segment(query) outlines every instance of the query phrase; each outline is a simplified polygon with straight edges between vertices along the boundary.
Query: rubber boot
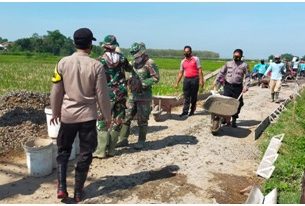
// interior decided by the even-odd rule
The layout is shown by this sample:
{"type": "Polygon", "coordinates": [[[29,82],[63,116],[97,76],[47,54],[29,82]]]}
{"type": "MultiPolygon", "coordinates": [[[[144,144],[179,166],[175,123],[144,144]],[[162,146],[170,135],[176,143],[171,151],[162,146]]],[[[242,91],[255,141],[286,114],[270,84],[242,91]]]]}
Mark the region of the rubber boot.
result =
{"type": "Polygon", "coordinates": [[[137,144],[135,145],[135,149],[142,149],[144,146],[146,139],[147,130],[148,126],[144,125],[146,126],[139,126],[139,135],[137,144]]]}
{"type": "Polygon", "coordinates": [[[58,164],[57,167],[57,176],[58,180],[57,191],[57,198],[60,199],[64,199],[68,197],[68,193],[66,187],[67,189],[66,181],[67,165],[68,164],[58,164]]]}
{"type": "Polygon", "coordinates": [[[274,95],[275,103],[279,103],[279,92],[275,92],[274,95]]]}
{"type": "Polygon", "coordinates": [[[93,153],[93,157],[104,158],[106,157],[106,153],[107,145],[109,144],[110,140],[110,136],[108,132],[106,131],[98,131],[98,143],[96,151],[93,153]]]}
{"type": "Polygon", "coordinates": [[[119,133],[118,131],[112,130],[110,133],[110,140],[108,145],[107,156],[110,156],[111,157],[115,155],[115,149],[117,144],[119,133]]]}
{"type": "Polygon", "coordinates": [[[275,94],[276,93],[271,93],[271,98],[272,102],[274,102],[275,94]]]}
{"type": "Polygon", "coordinates": [[[231,124],[233,128],[237,128],[236,120],[237,119],[233,117],[232,120],[232,124],[231,124]]]}
{"type": "Polygon", "coordinates": [[[123,124],[121,129],[120,132],[118,139],[118,141],[116,145],[116,147],[123,147],[128,145],[128,137],[130,133],[130,126],[129,126],[125,124],[123,124]]]}
{"type": "Polygon", "coordinates": [[[83,190],[84,184],[86,180],[88,172],[89,171],[85,171],[79,172],[81,171],[75,171],[75,177],[74,194],[74,199],[76,203],[77,201],[77,203],[83,200],[84,195],[83,190]]]}

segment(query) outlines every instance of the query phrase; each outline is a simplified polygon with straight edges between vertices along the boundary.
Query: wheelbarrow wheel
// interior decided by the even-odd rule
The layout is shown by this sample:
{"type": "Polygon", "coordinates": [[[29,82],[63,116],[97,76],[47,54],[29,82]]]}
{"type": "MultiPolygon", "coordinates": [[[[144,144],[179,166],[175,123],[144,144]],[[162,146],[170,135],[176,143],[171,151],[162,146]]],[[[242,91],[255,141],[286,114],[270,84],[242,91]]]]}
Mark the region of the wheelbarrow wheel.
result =
{"type": "Polygon", "coordinates": [[[216,117],[215,116],[212,120],[212,125],[210,129],[211,129],[212,136],[213,135],[217,135],[220,128],[220,120],[221,122],[220,118],[216,117]]]}

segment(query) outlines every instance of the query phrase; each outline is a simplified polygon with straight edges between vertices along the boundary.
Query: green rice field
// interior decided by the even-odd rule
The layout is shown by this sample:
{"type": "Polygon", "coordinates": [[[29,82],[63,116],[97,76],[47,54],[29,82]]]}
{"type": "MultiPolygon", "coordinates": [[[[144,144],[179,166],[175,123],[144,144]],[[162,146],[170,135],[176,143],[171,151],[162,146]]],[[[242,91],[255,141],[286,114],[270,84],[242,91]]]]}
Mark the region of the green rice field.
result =
{"type": "MultiPolygon", "coordinates": [[[[52,56],[38,56],[26,55],[22,56],[18,55],[0,55],[0,95],[10,92],[23,90],[35,92],[49,92],[52,84],[50,80],[56,64],[60,59],[60,57],[52,56]]],[[[174,86],[180,65],[181,59],[167,58],[155,58],[154,60],[158,66],[161,78],[158,84],[154,85],[153,90],[154,95],[178,95],[182,93],[182,81],[177,89],[174,86]]],[[[204,75],[221,67],[226,62],[221,60],[201,60],[201,64],[203,69],[204,75]]],[[[255,63],[251,62],[249,67],[252,68],[255,63]]],[[[207,85],[211,85],[208,82],[204,89],[209,89],[207,85]]]]}

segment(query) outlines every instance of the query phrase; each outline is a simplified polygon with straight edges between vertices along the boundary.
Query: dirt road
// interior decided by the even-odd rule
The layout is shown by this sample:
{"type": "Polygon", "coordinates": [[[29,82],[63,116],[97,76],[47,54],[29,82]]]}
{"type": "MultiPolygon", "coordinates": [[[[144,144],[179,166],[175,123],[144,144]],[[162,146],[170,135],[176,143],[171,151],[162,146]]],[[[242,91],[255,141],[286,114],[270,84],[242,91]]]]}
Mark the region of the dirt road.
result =
{"type": "MultiPolygon", "coordinates": [[[[107,159],[94,159],[85,185],[86,197],[83,203],[215,203],[242,203],[246,200],[247,196],[239,194],[239,190],[255,183],[260,183],[261,179],[255,176],[255,171],[258,165],[260,152],[254,139],[252,131],[256,125],[274,110],[278,105],[270,102],[270,94],[269,89],[262,89],[254,85],[244,97],[245,105],[242,109],[238,122],[238,128],[223,127],[219,136],[212,136],[209,131],[210,117],[202,108],[202,102],[198,102],[196,115],[183,119],[178,117],[181,111],[179,107],[174,110],[171,117],[163,115],[163,121],[157,123],[151,117],[147,144],[141,151],[133,149],[133,144],[136,140],[137,128],[132,128],[131,144],[127,147],[118,149],[118,156],[107,159]]],[[[21,154],[11,159],[2,159],[0,166],[0,203],[60,203],[61,201],[56,199],[56,178],[55,169],[51,176],[40,178],[28,177],[25,159],[25,154],[21,154]]],[[[68,191],[71,197],[73,193],[74,174],[73,170],[75,161],[69,164],[68,185],[68,191]]],[[[281,98],[286,98],[293,93],[294,84],[290,82],[288,86],[282,88],[281,98]]]]}

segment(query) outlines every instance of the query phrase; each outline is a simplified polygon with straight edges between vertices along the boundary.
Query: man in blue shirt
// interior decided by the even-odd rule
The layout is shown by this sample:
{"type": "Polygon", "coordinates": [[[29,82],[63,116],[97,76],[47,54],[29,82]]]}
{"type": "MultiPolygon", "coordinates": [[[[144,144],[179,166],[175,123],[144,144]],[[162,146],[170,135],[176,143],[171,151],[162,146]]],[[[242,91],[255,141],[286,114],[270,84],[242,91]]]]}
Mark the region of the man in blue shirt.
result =
{"type": "Polygon", "coordinates": [[[271,90],[271,94],[272,102],[280,103],[279,102],[278,97],[279,99],[279,94],[281,87],[281,82],[283,75],[286,71],[286,69],[285,64],[281,62],[281,58],[280,55],[278,55],[274,57],[274,63],[271,63],[265,73],[264,76],[267,76],[270,70],[271,72],[270,84],[269,85],[271,90]]]}
{"type": "Polygon", "coordinates": [[[300,64],[299,65],[299,75],[305,77],[305,64],[304,60],[301,60],[300,64]]]}
{"type": "Polygon", "coordinates": [[[253,69],[253,72],[257,73],[257,76],[259,83],[260,86],[260,82],[265,73],[268,66],[266,65],[264,60],[262,58],[261,63],[255,65],[253,69]]]}

